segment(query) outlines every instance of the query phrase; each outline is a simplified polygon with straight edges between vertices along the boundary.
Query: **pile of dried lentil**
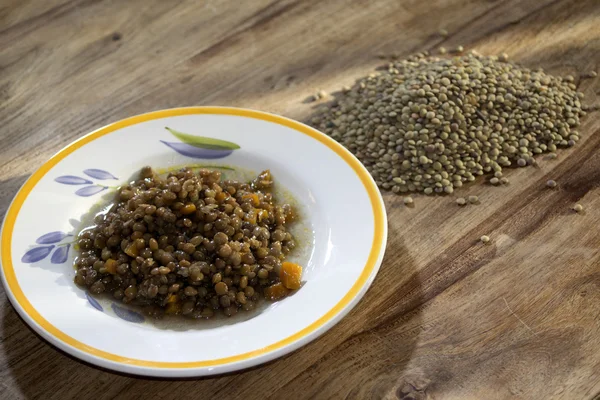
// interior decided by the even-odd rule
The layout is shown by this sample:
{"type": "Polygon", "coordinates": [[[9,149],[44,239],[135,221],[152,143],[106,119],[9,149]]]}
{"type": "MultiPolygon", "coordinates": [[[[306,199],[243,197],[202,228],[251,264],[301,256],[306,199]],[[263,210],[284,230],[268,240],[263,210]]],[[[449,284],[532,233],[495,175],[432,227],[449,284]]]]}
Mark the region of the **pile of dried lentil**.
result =
{"type": "Polygon", "coordinates": [[[286,227],[296,217],[289,204],[276,204],[270,191],[274,182],[269,171],[263,171],[251,184],[230,180],[221,181],[221,174],[217,171],[202,170],[196,173],[189,169],[183,169],[164,178],[158,175],[150,167],[145,167],[136,181],[121,188],[114,205],[108,213],[97,217],[95,226],[82,232],[77,241],[81,252],[75,263],[76,270],[75,283],[88,288],[93,294],[108,293],[122,302],[143,306],[148,314],[158,316],[163,313],[180,314],[194,318],[209,318],[220,308],[229,317],[240,309],[252,310],[260,297],[276,300],[285,296],[289,289],[299,289],[302,270],[300,266],[284,261],[285,256],[297,245],[286,227]]]}
{"type": "Polygon", "coordinates": [[[506,61],[506,57],[483,56],[476,53],[448,58],[441,58],[422,53],[404,60],[390,63],[385,71],[378,72],[361,79],[351,88],[344,89],[337,100],[319,110],[310,122],[313,126],[329,135],[354,153],[365,165],[381,188],[390,189],[394,192],[453,193],[454,189],[487,173],[493,174],[491,184],[503,184],[508,182],[502,175],[503,167],[524,167],[535,163],[534,156],[546,152],[554,153],[559,147],[573,146],[579,139],[579,133],[575,129],[584,113],[580,101],[584,94],[577,92],[572,77],[561,78],[549,75],[540,70],[531,70],[506,61]]]}

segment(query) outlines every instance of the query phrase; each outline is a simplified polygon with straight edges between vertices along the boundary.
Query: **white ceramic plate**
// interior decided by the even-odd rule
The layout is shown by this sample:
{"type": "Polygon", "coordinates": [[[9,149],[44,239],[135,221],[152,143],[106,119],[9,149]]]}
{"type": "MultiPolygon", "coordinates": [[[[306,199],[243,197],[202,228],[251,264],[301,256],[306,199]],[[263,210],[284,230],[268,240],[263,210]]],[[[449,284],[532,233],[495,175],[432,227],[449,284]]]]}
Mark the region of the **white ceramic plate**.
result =
{"type": "Polygon", "coordinates": [[[372,283],[382,261],[387,235],[387,224],[383,202],[374,181],[356,158],[333,140],[306,125],[275,115],[243,109],[212,107],[194,107],[158,111],[123,120],[86,135],[60,151],[31,176],[15,197],[4,219],[1,241],[2,280],[12,304],[29,325],[52,344],[82,360],[117,371],[151,376],[184,377],[218,374],[254,366],[291,352],[327,331],[354,307],[372,283]],[[259,171],[270,167],[277,184],[284,186],[302,206],[306,225],[312,231],[313,243],[306,243],[308,253],[303,276],[304,285],[297,293],[267,307],[250,318],[233,323],[209,324],[200,320],[182,330],[159,327],[136,312],[114,303],[98,303],[73,283],[74,271],[72,265],[75,252],[71,243],[79,228],[78,222],[90,208],[145,165],[163,168],[187,164],[226,165],[259,171]],[[183,143],[164,128],[169,127],[189,134],[216,138],[236,143],[240,149],[209,150],[183,143]]]}

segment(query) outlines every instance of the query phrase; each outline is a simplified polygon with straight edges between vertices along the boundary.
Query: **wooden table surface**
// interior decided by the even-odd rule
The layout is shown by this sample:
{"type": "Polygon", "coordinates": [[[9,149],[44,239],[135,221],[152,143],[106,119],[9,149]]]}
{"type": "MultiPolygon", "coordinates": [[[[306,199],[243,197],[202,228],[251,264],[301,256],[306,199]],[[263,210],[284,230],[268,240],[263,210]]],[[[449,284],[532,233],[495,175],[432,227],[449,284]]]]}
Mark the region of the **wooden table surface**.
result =
{"type": "MultiPolygon", "coordinates": [[[[600,157],[600,111],[590,112],[581,128],[583,139],[575,148],[560,152],[557,161],[540,159],[539,166],[509,171],[510,186],[495,189],[480,182],[455,194],[481,196],[481,205],[458,208],[450,197],[415,198],[415,208],[406,208],[397,196],[385,193],[390,232],[386,256],[375,282],[359,305],[333,329],[307,346],[277,361],[243,372],[208,379],[188,380],[149,380],[100,370],[65,355],[35,335],[17,315],[4,294],[0,292],[0,398],[83,399],[193,398],[198,399],[340,399],[600,399],[600,157]],[[585,214],[574,214],[569,208],[578,201],[585,206],[585,214]],[[555,179],[560,185],[555,191],[544,187],[547,179],[555,179]],[[483,233],[493,238],[486,247],[476,242],[483,233]]],[[[319,89],[333,92],[379,66],[378,53],[405,55],[422,50],[461,45],[485,54],[508,53],[512,59],[527,66],[574,76],[587,105],[600,105],[600,79],[579,79],[581,75],[600,68],[600,2],[596,0],[327,0],[231,0],[179,1],[149,0],[1,0],[0,11],[0,219],[25,179],[58,149],[87,132],[125,117],[157,109],[194,105],[231,105],[265,110],[306,121],[316,104],[304,101],[319,89]],[[450,33],[446,39],[437,33],[442,27],[450,33]]]]}

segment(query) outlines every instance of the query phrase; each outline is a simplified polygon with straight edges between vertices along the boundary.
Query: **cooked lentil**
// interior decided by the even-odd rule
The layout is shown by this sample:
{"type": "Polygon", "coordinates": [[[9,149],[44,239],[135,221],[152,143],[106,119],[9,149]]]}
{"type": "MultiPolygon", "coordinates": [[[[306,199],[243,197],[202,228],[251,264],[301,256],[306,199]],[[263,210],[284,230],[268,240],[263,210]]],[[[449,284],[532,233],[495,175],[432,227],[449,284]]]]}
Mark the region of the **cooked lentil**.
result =
{"type": "Polygon", "coordinates": [[[250,311],[261,297],[276,300],[299,288],[302,269],[299,265],[288,263],[283,272],[280,265],[297,243],[286,228],[297,216],[289,204],[276,204],[271,191],[273,180],[269,171],[264,171],[250,183],[227,180],[222,181],[220,171],[200,170],[197,174],[186,168],[162,178],[149,167],[144,167],[137,180],[119,189],[115,203],[107,213],[96,218],[94,226],[83,231],[78,238],[80,254],[75,263],[76,271],[75,282],[95,294],[108,293],[122,302],[143,307],[149,315],[178,314],[193,318],[211,318],[219,308],[227,317],[235,314],[239,308],[250,311]]]}

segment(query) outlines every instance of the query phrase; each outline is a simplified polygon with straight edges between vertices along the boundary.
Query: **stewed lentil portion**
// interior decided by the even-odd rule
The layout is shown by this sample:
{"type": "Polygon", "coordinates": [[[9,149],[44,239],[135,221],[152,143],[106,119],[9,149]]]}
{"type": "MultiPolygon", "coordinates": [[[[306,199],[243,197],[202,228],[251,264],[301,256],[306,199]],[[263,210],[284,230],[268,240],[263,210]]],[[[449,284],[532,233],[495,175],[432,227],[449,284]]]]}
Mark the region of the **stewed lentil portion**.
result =
{"type": "Polygon", "coordinates": [[[126,304],[142,306],[148,315],[179,314],[193,318],[210,318],[219,310],[229,317],[241,310],[251,311],[261,297],[271,300],[278,300],[300,287],[301,267],[284,259],[297,244],[287,228],[297,217],[290,204],[277,204],[271,191],[274,183],[270,171],[264,171],[249,183],[222,179],[219,171],[203,169],[197,172],[190,169],[182,169],[163,178],[149,167],[144,167],[137,180],[120,188],[114,204],[107,213],[96,217],[94,226],[83,231],[78,238],[80,254],[75,263],[76,270],[75,283],[86,288],[93,294],[107,293],[126,304]]]}

